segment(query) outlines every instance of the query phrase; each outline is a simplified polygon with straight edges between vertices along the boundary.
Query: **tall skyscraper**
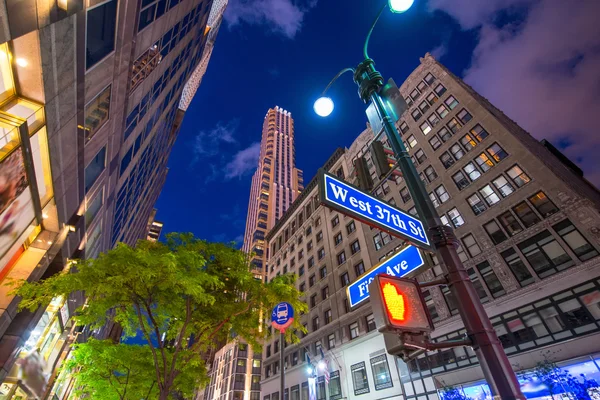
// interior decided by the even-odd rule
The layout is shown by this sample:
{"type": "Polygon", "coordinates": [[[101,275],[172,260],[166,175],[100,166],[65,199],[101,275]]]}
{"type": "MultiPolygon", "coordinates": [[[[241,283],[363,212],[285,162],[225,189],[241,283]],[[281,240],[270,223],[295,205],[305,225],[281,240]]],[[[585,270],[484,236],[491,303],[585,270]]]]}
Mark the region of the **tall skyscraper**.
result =
{"type": "Polygon", "coordinates": [[[286,212],[303,188],[303,172],[295,167],[294,124],[291,113],[277,106],[268,110],[263,123],[259,163],[252,180],[243,246],[243,251],[256,254],[252,260],[252,267],[257,277],[264,273],[265,244],[264,239],[267,232],[286,212]]]}
{"type": "MultiPolygon", "coordinates": [[[[580,374],[600,382],[600,192],[585,180],[582,171],[549,143],[534,138],[428,54],[399,88],[410,107],[397,123],[406,146],[443,221],[454,228],[460,243],[459,254],[514,368],[525,373],[547,357],[581,381],[580,374]]],[[[391,256],[406,244],[401,241],[321,205],[314,178],[266,237],[269,251],[268,279],[285,271],[299,275],[298,284],[311,310],[299,318],[308,331],[299,344],[289,344],[285,350],[285,364],[281,366],[277,334],[263,349],[262,400],[285,399],[306,400],[313,389],[317,399],[440,399],[443,386],[454,386],[472,398],[492,398],[472,347],[461,347],[425,352],[407,363],[387,353],[383,335],[377,330],[369,301],[350,308],[346,288],[372,267],[391,256]],[[306,353],[316,365],[323,349],[331,377],[328,385],[321,369],[317,368],[314,381],[306,365],[306,353]],[[285,393],[280,393],[279,372],[286,368],[285,393]]],[[[370,128],[362,132],[348,149],[337,151],[323,167],[348,182],[355,182],[355,159],[365,156],[374,184],[373,195],[416,215],[414,204],[401,176],[380,181],[368,147],[375,136],[370,128]]],[[[424,288],[424,297],[435,326],[432,336],[434,341],[461,340],[466,333],[456,307],[456,300],[447,286],[424,288]]],[[[426,252],[427,266],[417,277],[420,282],[438,280],[443,270],[434,254],[426,252]]],[[[533,399],[547,396],[540,381],[533,378],[523,387],[533,399]]],[[[555,395],[570,388],[557,386],[555,395]]]]}
{"type": "MultiPolygon", "coordinates": [[[[249,262],[256,279],[266,278],[265,261],[266,254],[265,237],[269,230],[286,212],[303,189],[303,172],[295,167],[294,130],[294,122],[289,112],[277,106],[268,110],[263,123],[260,153],[257,169],[252,178],[243,248],[246,253],[254,252],[254,257],[249,262]]],[[[254,352],[252,348],[241,341],[235,339],[216,352],[210,371],[210,384],[199,393],[197,398],[207,400],[226,398],[245,400],[260,400],[261,354],[254,352]]]]}
{"type": "MultiPolygon", "coordinates": [[[[18,299],[8,293],[7,278],[38,280],[61,272],[72,258],[92,258],[121,241],[131,244],[146,235],[148,220],[167,174],[166,164],[185,109],[179,108],[183,88],[201,61],[211,28],[207,23],[213,0],[113,0],[86,2],[82,0],[60,0],[19,2],[0,0],[0,397],[7,399],[40,397],[64,399],[72,387],[53,373],[68,355],[72,341],[86,338],[91,332],[75,332],[70,317],[83,300],[81,296],[54,299],[49,306],[35,312],[17,311],[18,299]],[[19,363],[29,372],[19,377],[19,363]]],[[[99,337],[109,333],[109,327],[96,333],[99,337]]],[[[186,97],[187,101],[193,96],[193,89],[186,97]]],[[[221,15],[224,2],[219,2],[221,15]]]]}

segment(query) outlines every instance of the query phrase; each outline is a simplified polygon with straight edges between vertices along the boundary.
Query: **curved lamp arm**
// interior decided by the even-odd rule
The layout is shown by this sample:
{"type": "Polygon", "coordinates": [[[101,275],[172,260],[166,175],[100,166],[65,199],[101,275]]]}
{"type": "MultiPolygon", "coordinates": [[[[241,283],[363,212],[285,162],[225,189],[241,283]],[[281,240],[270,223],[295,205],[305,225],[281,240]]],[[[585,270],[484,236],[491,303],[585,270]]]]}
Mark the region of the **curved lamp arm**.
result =
{"type": "Polygon", "coordinates": [[[342,75],[347,72],[351,72],[354,73],[354,68],[344,68],[334,76],[334,77],[325,88],[322,93],[321,96],[323,98],[328,90],[337,79],[342,75]]]}
{"type": "Polygon", "coordinates": [[[377,15],[367,35],[364,46],[363,51],[364,57],[365,59],[369,59],[368,52],[368,46],[370,38],[375,26],[383,12],[386,8],[388,6],[388,2],[386,1],[381,9],[377,15]]]}

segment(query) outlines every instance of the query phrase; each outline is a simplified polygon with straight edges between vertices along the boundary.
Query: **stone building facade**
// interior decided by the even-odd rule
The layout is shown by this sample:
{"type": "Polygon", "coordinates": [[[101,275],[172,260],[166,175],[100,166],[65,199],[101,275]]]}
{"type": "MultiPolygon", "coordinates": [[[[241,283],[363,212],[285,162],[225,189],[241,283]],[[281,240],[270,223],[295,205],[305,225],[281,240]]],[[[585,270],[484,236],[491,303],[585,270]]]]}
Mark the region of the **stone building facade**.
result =
{"type": "MultiPolygon", "coordinates": [[[[461,245],[458,251],[515,370],[527,370],[546,357],[567,368],[600,377],[597,361],[600,353],[600,192],[583,178],[582,171],[549,143],[534,138],[428,54],[399,88],[410,106],[397,123],[404,142],[443,221],[454,228],[461,245]]],[[[424,353],[408,364],[386,353],[382,335],[376,330],[368,301],[352,309],[347,306],[346,286],[368,269],[396,252],[404,243],[320,205],[313,180],[267,237],[269,253],[267,259],[268,277],[287,272],[295,273],[311,311],[300,317],[308,330],[300,344],[286,346],[286,398],[279,393],[279,356],[275,337],[263,350],[262,400],[308,399],[309,385],[314,385],[318,399],[438,399],[440,387],[455,386],[474,397],[488,390],[473,350],[466,347],[424,353]],[[305,352],[314,363],[321,360],[321,348],[329,365],[331,380],[327,386],[321,371],[313,382],[308,377],[305,352]]],[[[368,129],[361,133],[349,149],[337,153],[325,168],[350,182],[354,180],[354,159],[365,155],[375,184],[374,195],[416,215],[412,200],[401,177],[379,183],[368,148],[374,134],[368,129]]],[[[457,339],[465,334],[452,294],[445,286],[424,289],[425,300],[435,324],[433,340],[457,339]]],[[[435,254],[426,253],[427,265],[418,276],[419,281],[430,281],[443,273],[435,254]]]]}

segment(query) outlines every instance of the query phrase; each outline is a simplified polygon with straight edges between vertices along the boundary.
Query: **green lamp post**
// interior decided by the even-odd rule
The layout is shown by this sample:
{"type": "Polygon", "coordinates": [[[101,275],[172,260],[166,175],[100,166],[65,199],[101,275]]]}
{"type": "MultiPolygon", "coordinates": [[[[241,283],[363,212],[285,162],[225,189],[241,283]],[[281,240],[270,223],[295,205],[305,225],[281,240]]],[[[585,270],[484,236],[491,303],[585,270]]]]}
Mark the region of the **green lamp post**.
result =
{"type": "Polygon", "coordinates": [[[319,116],[326,117],[335,109],[332,99],[326,96],[326,92],[337,79],[346,72],[352,72],[354,80],[358,87],[359,98],[376,110],[380,125],[385,133],[395,154],[398,164],[411,195],[414,200],[416,210],[428,229],[428,235],[439,258],[445,267],[448,285],[457,300],[459,312],[462,318],[486,379],[494,394],[502,399],[526,399],[520,389],[519,383],[507,357],[464,266],[457,253],[459,242],[452,229],[442,223],[433,205],[396,127],[390,111],[381,95],[384,82],[382,75],[375,69],[374,62],[368,55],[367,49],[371,34],[380,16],[387,7],[393,12],[400,13],[407,11],[415,0],[389,0],[380,10],[367,35],[363,50],[364,60],[355,68],[345,68],[338,73],[327,86],[320,97],[314,104],[314,110],[319,116]]]}

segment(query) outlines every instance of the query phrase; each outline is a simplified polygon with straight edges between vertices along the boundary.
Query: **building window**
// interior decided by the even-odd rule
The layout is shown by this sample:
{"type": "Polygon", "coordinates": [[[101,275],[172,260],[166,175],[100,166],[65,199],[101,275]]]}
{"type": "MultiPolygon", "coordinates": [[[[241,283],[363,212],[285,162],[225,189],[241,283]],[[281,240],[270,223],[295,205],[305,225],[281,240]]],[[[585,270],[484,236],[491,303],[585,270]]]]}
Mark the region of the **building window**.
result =
{"type": "Polygon", "coordinates": [[[427,158],[427,157],[423,150],[421,149],[420,149],[415,152],[415,157],[419,164],[422,164],[427,158]]]}
{"type": "Polygon", "coordinates": [[[317,294],[312,294],[310,300],[310,307],[312,308],[316,306],[317,302],[317,294]]]}
{"type": "Polygon", "coordinates": [[[465,153],[461,146],[457,143],[450,147],[450,151],[455,159],[457,160],[461,159],[464,155],[465,153]]]}
{"type": "Polygon", "coordinates": [[[351,253],[351,254],[355,254],[360,251],[360,245],[358,239],[357,239],[350,245],[351,253]]]}
{"type": "Polygon", "coordinates": [[[450,197],[448,193],[443,185],[439,185],[435,190],[435,194],[436,193],[439,199],[439,200],[442,204],[449,200],[450,197]]]}
{"type": "Polygon", "coordinates": [[[471,134],[480,142],[484,139],[489,136],[489,134],[481,125],[477,124],[470,131],[471,134]]]}
{"type": "Polygon", "coordinates": [[[506,172],[508,176],[509,176],[516,186],[518,188],[519,188],[530,182],[531,180],[527,174],[517,165],[514,165],[512,168],[507,171],[506,172]]]}
{"type": "Polygon", "coordinates": [[[316,238],[317,243],[321,242],[323,238],[323,234],[321,230],[320,232],[317,233],[316,238]]]}
{"type": "Polygon", "coordinates": [[[460,143],[462,144],[466,151],[469,151],[477,145],[477,143],[473,137],[469,134],[467,134],[460,139],[460,143]]]}
{"type": "Polygon", "coordinates": [[[474,181],[480,177],[481,175],[480,171],[478,170],[472,162],[468,162],[463,168],[463,170],[468,176],[471,181],[474,181]]]}
{"type": "Polygon", "coordinates": [[[418,99],[418,98],[421,94],[416,88],[410,93],[410,97],[414,100],[418,99]]]}
{"type": "Polygon", "coordinates": [[[460,128],[461,125],[460,124],[455,118],[452,118],[447,124],[448,129],[453,133],[451,134],[456,134],[460,128]]]}
{"type": "Polygon", "coordinates": [[[345,251],[343,251],[337,255],[337,259],[338,265],[344,264],[346,260],[345,251]]]}
{"type": "Polygon", "coordinates": [[[324,248],[322,248],[318,250],[318,259],[321,260],[325,257],[325,252],[324,248]]]}
{"type": "MultiPolygon", "coordinates": [[[[424,135],[427,135],[432,129],[428,121],[424,122],[420,125],[420,129],[424,135]]],[[[411,145],[411,147],[415,147],[413,146],[411,145]]]]}
{"type": "Polygon", "coordinates": [[[352,221],[346,226],[347,230],[347,233],[350,234],[356,231],[356,227],[354,221],[352,221]]]}
{"type": "Polygon", "coordinates": [[[404,203],[405,203],[411,200],[411,196],[407,187],[403,187],[399,192],[404,203]]]}
{"type": "Polygon", "coordinates": [[[499,162],[508,156],[508,154],[498,143],[494,143],[493,145],[488,148],[487,147],[487,151],[492,158],[497,162],[499,162]]]}
{"type": "Polygon", "coordinates": [[[332,314],[331,309],[327,309],[324,314],[325,324],[329,324],[332,320],[332,314]]]}
{"type": "Polygon", "coordinates": [[[357,338],[359,335],[358,321],[353,323],[349,325],[349,330],[350,338],[351,340],[357,338]]]}
{"type": "Polygon", "coordinates": [[[431,86],[431,85],[435,82],[436,78],[433,74],[429,73],[425,76],[425,78],[424,79],[427,84],[431,86]]]}
{"type": "Polygon", "coordinates": [[[556,224],[552,227],[566,243],[581,261],[585,261],[598,255],[598,251],[585,239],[571,222],[568,218],[556,224]]]}
{"type": "Polygon", "coordinates": [[[436,136],[438,135],[434,135],[429,141],[430,144],[433,149],[433,150],[437,150],[442,144],[442,143],[438,137],[436,136]]]}
{"type": "Polygon", "coordinates": [[[451,138],[451,134],[449,130],[445,127],[442,127],[438,132],[438,134],[442,142],[446,142],[451,138]]]}
{"type": "Polygon", "coordinates": [[[374,331],[376,329],[376,325],[375,321],[374,316],[375,315],[371,314],[366,317],[366,321],[367,331],[368,332],[374,331]]]}
{"type": "Polygon", "coordinates": [[[426,98],[426,99],[431,105],[435,104],[438,100],[438,98],[434,93],[430,93],[426,98]]]}
{"type": "Polygon", "coordinates": [[[102,188],[95,196],[92,200],[87,203],[85,214],[85,223],[87,227],[92,223],[99,211],[103,204],[104,198],[104,188],[102,188]]]}
{"type": "Polygon", "coordinates": [[[339,371],[335,371],[330,374],[329,391],[329,399],[332,400],[338,400],[342,399],[342,394],[340,378],[339,371]]]}
{"type": "Polygon", "coordinates": [[[419,106],[420,111],[424,114],[428,109],[429,111],[430,105],[425,101],[424,101],[420,103],[419,106]]]}
{"type": "Polygon", "coordinates": [[[306,245],[307,251],[309,251],[313,249],[313,244],[312,240],[309,240],[306,245]]]}
{"type": "Polygon", "coordinates": [[[320,268],[320,277],[321,279],[325,278],[327,274],[327,270],[326,266],[322,266],[324,267],[320,268]]]}
{"type": "Polygon", "coordinates": [[[514,215],[510,211],[506,211],[498,216],[500,223],[507,233],[511,236],[513,236],[523,231],[523,229],[518,221],[514,215]]]}
{"type": "Polygon", "coordinates": [[[501,175],[492,181],[497,190],[499,191],[502,196],[502,197],[506,197],[514,192],[514,188],[510,182],[503,176],[501,175]]]}
{"type": "Polygon", "coordinates": [[[447,152],[444,152],[439,158],[445,169],[449,169],[455,162],[454,158],[447,152]]]}
{"type": "Polygon", "coordinates": [[[306,287],[306,283],[305,282],[301,282],[303,283],[300,283],[299,287],[299,291],[301,292],[305,292],[306,287]]]}
{"type": "Polygon", "coordinates": [[[319,328],[319,317],[317,316],[315,316],[312,321],[312,328],[313,332],[318,330],[319,328]]]}
{"type": "Polygon", "coordinates": [[[554,204],[545,194],[545,193],[540,191],[528,199],[544,219],[545,218],[557,212],[558,208],[554,204]]]}
{"type": "Polygon", "coordinates": [[[490,185],[487,185],[480,189],[479,192],[485,201],[489,206],[491,206],[499,202],[500,200],[499,196],[496,194],[490,185]]]}
{"type": "Polygon", "coordinates": [[[441,290],[447,305],[448,309],[452,315],[454,315],[458,313],[457,303],[456,299],[454,295],[447,286],[443,286],[441,290]]]}
{"type": "Polygon", "coordinates": [[[106,146],[101,149],[86,167],[84,172],[85,180],[85,193],[87,193],[93,186],[96,181],[104,170],[106,165],[106,146]]]}
{"type": "Polygon", "coordinates": [[[446,92],[446,88],[440,83],[441,84],[438,84],[434,90],[436,94],[440,97],[446,92]]]}
{"type": "Polygon", "coordinates": [[[403,135],[405,133],[409,130],[409,127],[406,122],[403,121],[400,126],[400,129],[403,135]]]}
{"type": "Polygon", "coordinates": [[[298,253],[298,260],[302,260],[304,256],[304,250],[302,249],[300,249],[298,253]]]}
{"type": "Polygon", "coordinates": [[[468,234],[462,238],[462,241],[467,251],[471,257],[475,257],[477,255],[481,253],[481,250],[473,235],[472,234],[468,234]]]}
{"type": "Polygon", "coordinates": [[[483,226],[493,243],[497,245],[507,239],[507,237],[495,220],[492,220],[483,226]]]}
{"type": "Polygon", "coordinates": [[[388,388],[393,387],[393,386],[386,353],[370,359],[374,380],[375,386],[375,390],[380,390],[388,388]]]}
{"type": "Polygon", "coordinates": [[[425,168],[424,172],[427,177],[427,179],[430,183],[435,180],[438,176],[436,172],[432,166],[429,166],[425,168]]]}
{"type": "Polygon", "coordinates": [[[450,226],[451,226],[447,216],[445,214],[441,214],[443,215],[440,215],[440,219],[443,225],[450,226]]]}
{"type": "Polygon", "coordinates": [[[89,69],[110,54],[114,50],[115,42],[116,17],[118,0],[110,0],[98,6],[90,9],[89,8],[87,13],[86,48],[86,68],[89,69]]]}
{"type": "Polygon", "coordinates": [[[443,118],[447,115],[448,115],[449,111],[447,107],[442,104],[436,110],[436,111],[442,119],[443,118]]]}
{"type": "Polygon", "coordinates": [[[521,221],[526,228],[530,227],[541,221],[541,220],[537,215],[525,201],[524,201],[514,206],[512,209],[521,221]]]}
{"type": "Polygon", "coordinates": [[[451,110],[455,108],[459,103],[457,99],[454,96],[450,95],[444,102],[451,110]]]}
{"type": "Polygon", "coordinates": [[[350,281],[349,274],[346,272],[344,272],[341,276],[340,274],[340,279],[342,287],[349,285],[350,281]]]}
{"type": "Polygon", "coordinates": [[[476,265],[476,266],[490,292],[495,299],[507,293],[506,292],[503,287],[497,276],[488,262],[485,261],[476,265]]]}
{"type": "Polygon", "coordinates": [[[509,249],[501,253],[501,255],[505,262],[508,266],[519,283],[521,287],[527,286],[535,281],[533,277],[517,253],[513,248],[509,248],[509,249]]]}
{"type": "Polygon", "coordinates": [[[482,303],[489,301],[489,297],[480,280],[479,277],[475,271],[474,268],[468,268],[467,272],[472,283],[482,303]]]}
{"type": "Polygon", "coordinates": [[[414,136],[415,135],[411,135],[407,138],[407,142],[411,148],[413,148],[417,145],[417,141],[414,136]]]}
{"type": "Polygon", "coordinates": [[[478,215],[485,211],[487,208],[485,204],[481,199],[478,194],[475,193],[468,198],[467,201],[475,215],[478,215]]]}
{"type": "Polygon", "coordinates": [[[457,208],[452,209],[448,211],[448,216],[449,216],[453,226],[456,228],[460,227],[464,224],[464,220],[460,214],[457,208]]]}
{"type": "Polygon", "coordinates": [[[519,248],[529,262],[529,263],[540,278],[545,278],[567,268],[571,267],[574,263],[558,242],[554,238],[549,231],[545,230],[531,238],[526,240],[518,245],[519,248]]]}
{"type": "Polygon", "coordinates": [[[412,115],[413,119],[415,122],[419,120],[422,115],[419,109],[414,109],[411,113],[411,117],[412,115]]]}
{"type": "Polygon", "coordinates": [[[423,297],[427,306],[429,314],[434,322],[439,320],[439,315],[435,307],[435,303],[432,296],[430,291],[429,290],[425,290],[424,292],[423,290],[423,297]]]}
{"type": "Polygon", "coordinates": [[[434,113],[428,117],[428,121],[432,127],[435,127],[440,121],[440,119],[437,114],[434,113]]]}
{"type": "Polygon", "coordinates": [[[85,139],[87,143],[109,119],[110,113],[111,87],[110,85],[86,105],[85,110],[85,139]]]}
{"type": "Polygon", "coordinates": [[[474,160],[482,171],[486,172],[494,166],[494,164],[493,163],[485,153],[482,153],[474,160]]]}
{"type": "Polygon", "coordinates": [[[356,264],[354,268],[355,268],[355,272],[357,277],[365,273],[365,269],[364,264],[362,261],[357,264],[356,264]]]}
{"type": "Polygon", "coordinates": [[[466,109],[462,109],[457,115],[457,116],[462,123],[465,124],[470,121],[473,117],[472,116],[466,109]]]}
{"type": "Polygon", "coordinates": [[[316,278],[314,274],[309,277],[309,287],[313,287],[316,282],[316,278]]]}
{"type": "Polygon", "coordinates": [[[452,178],[456,185],[459,190],[461,190],[467,187],[470,183],[469,181],[465,176],[462,171],[458,172],[452,176],[452,178]]]}
{"type": "Polygon", "coordinates": [[[336,227],[339,223],[339,217],[337,214],[331,221],[332,228],[336,227]]]}
{"type": "Polygon", "coordinates": [[[335,348],[335,334],[333,333],[328,336],[328,350],[335,348]]]}
{"type": "Polygon", "coordinates": [[[312,255],[308,260],[307,265],[308,263],[308,267],[309,269],[312,268],[315,264],[314,258],[312,255]]]}
{"type": "Polygon", "coordinates": [[[336,246],[342,243],[343,239],[341,231],[340,233],[336,234],[334,237],[335,246],[336,246]]]}

